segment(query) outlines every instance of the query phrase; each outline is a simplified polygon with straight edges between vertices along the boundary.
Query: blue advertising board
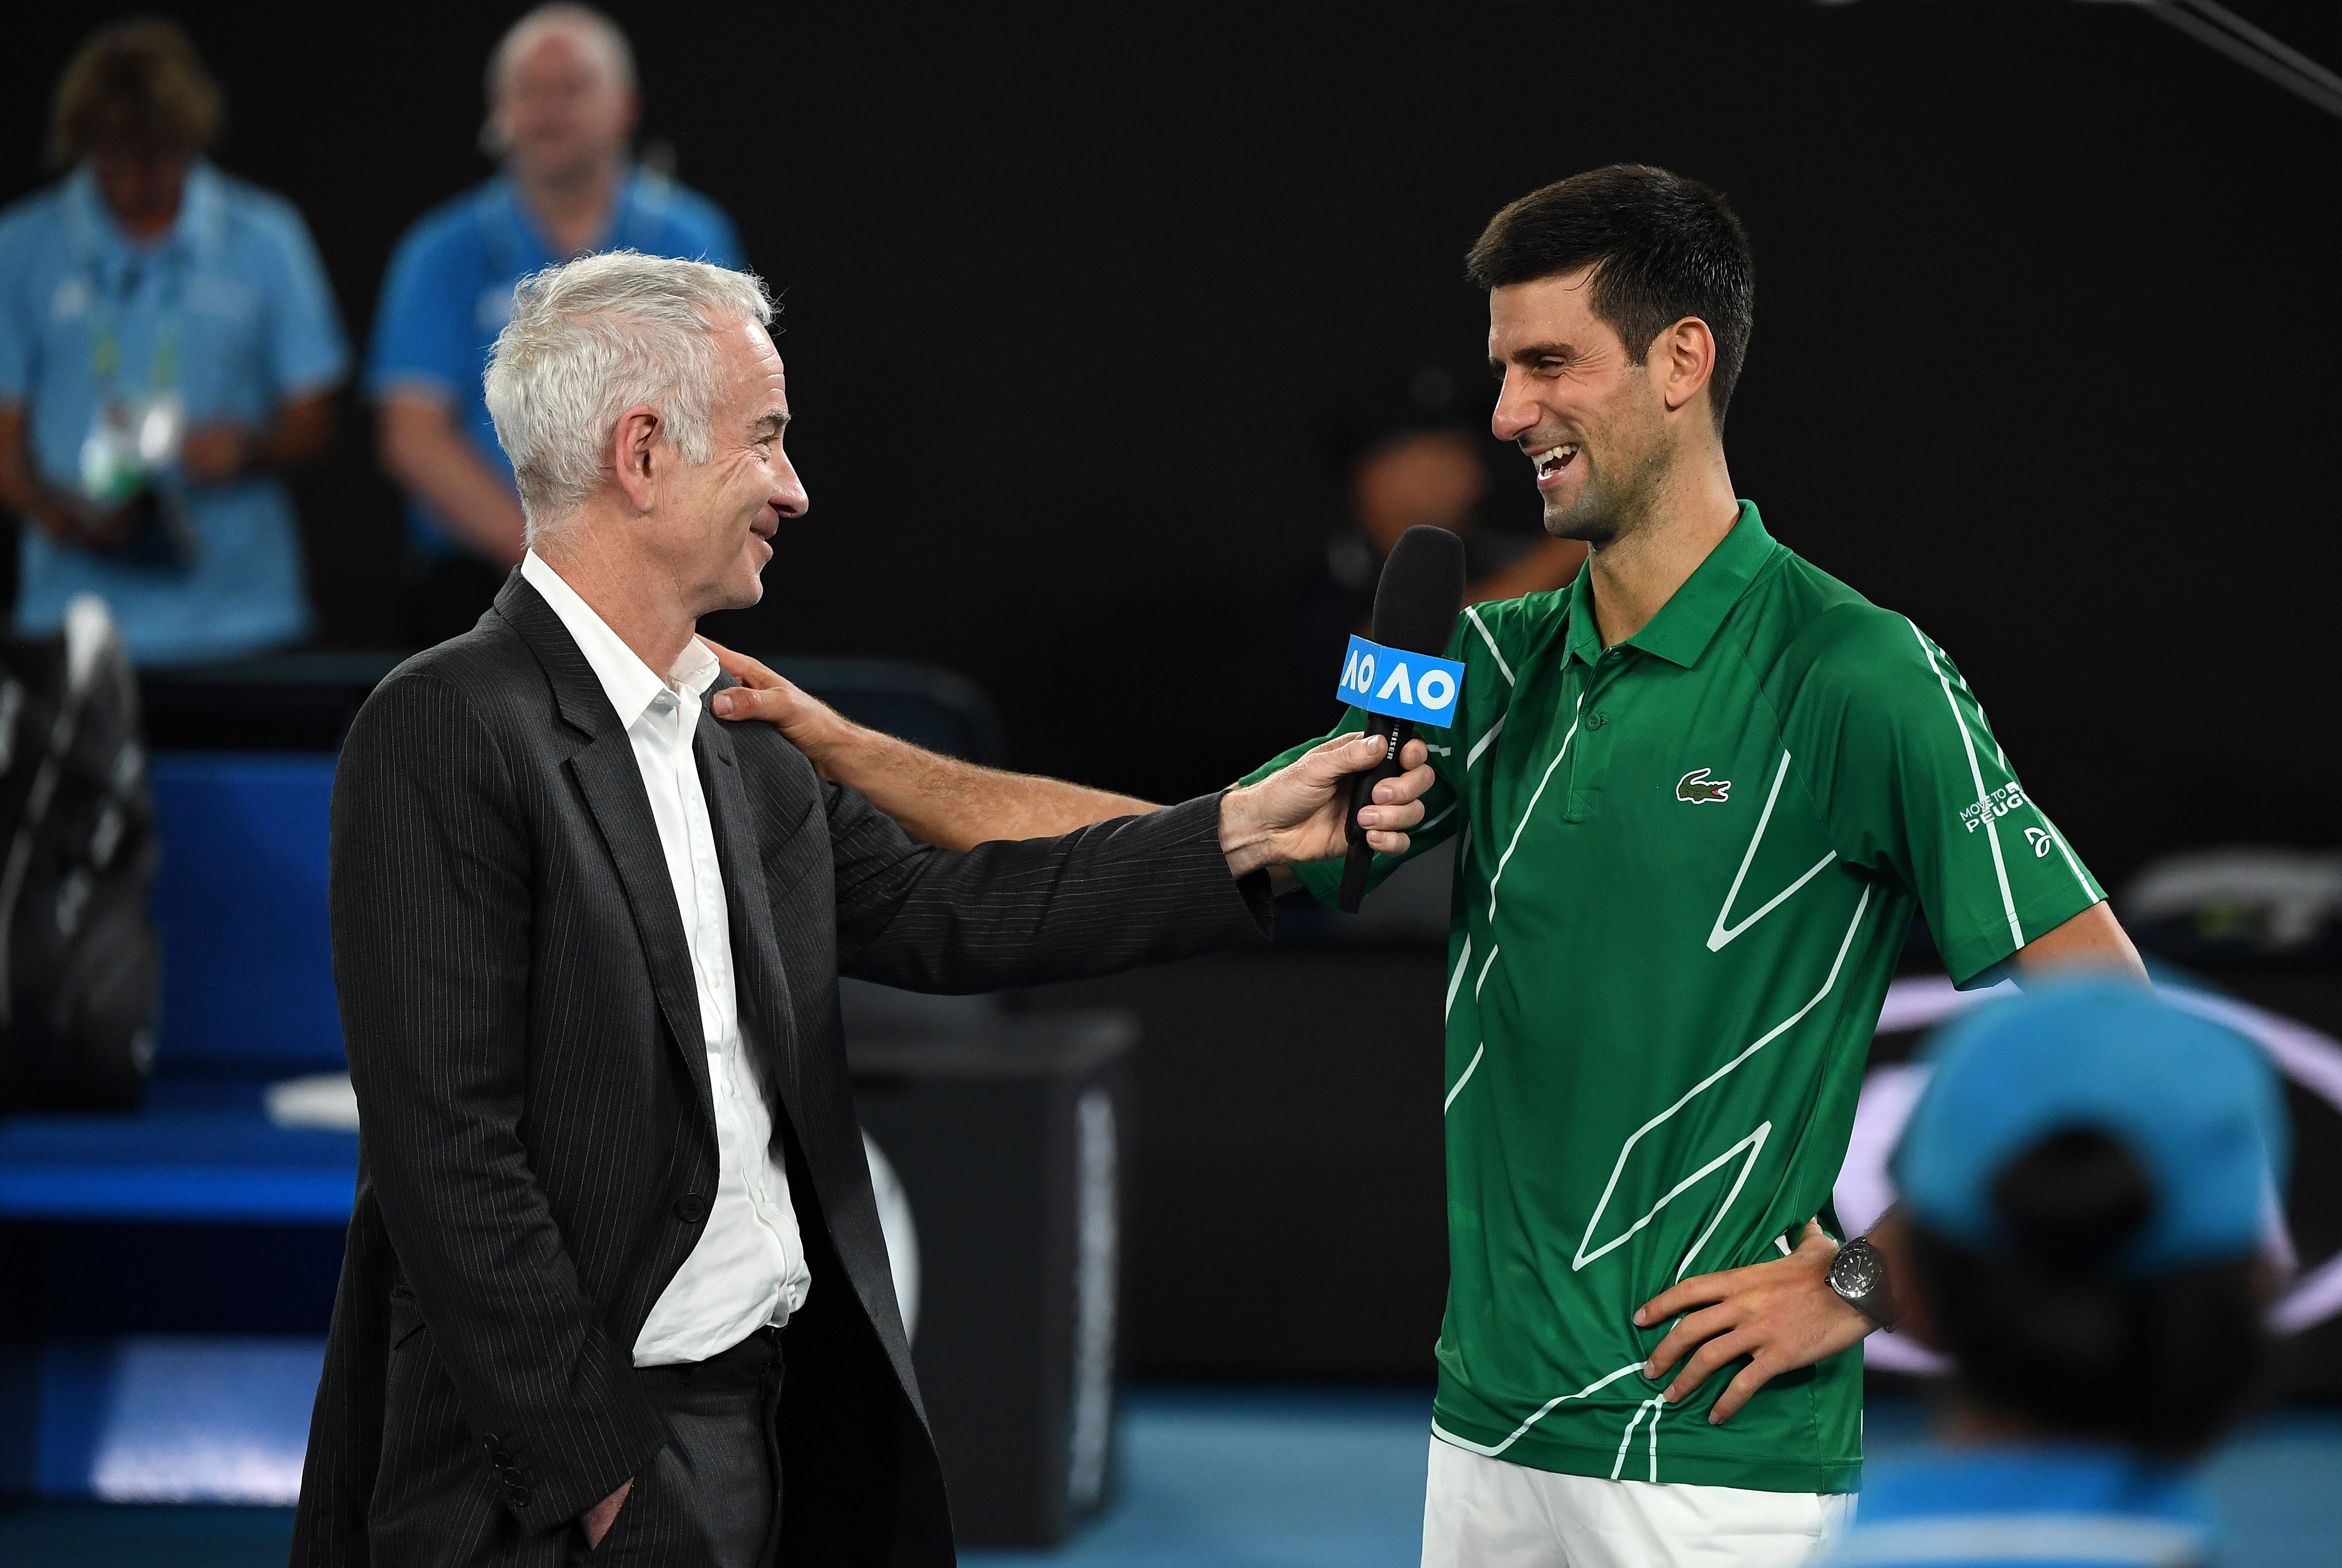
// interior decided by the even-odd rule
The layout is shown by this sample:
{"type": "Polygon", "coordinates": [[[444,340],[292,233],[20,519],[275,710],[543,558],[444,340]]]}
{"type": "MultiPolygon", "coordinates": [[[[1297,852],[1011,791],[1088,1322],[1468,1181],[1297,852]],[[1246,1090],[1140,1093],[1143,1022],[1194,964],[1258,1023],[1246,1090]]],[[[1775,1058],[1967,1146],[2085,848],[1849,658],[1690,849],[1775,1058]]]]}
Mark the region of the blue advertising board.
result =
{"type": "Polygon", "coordinates": [[[1411,720],[1419,724],[1443,728],[1452,724],[1465,671],[1464,664],[1432,655],[1386,647],[1355,634],[1351,636],[1336,694],[1338,701],[1371,713],[1411,720]]]}

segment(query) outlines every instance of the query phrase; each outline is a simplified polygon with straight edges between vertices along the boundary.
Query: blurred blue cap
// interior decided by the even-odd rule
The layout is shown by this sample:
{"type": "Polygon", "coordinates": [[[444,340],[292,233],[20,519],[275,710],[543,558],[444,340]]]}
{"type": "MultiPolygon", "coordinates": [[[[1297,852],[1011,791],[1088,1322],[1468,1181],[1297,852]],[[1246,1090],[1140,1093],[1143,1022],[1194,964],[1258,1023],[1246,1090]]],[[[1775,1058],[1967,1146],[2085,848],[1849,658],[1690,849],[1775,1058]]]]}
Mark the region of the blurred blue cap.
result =
{"type": "Polygon", "coordinates": [[[2097,980],[2057,984],[1977,1009],[1938,1032],[1931,1050],[1934,1070],[1891,1160],[1896,1184],[1915,1218],[1940,1236],[1982,1253],[2005,1240],[1991,1191],[2004,1168],[2048,1135],[2077,1128],[2097,1131],[2122,1144],[2144,1168],[2157,1193],[2154,1212],[2117,1261],[2124,1273],[2140,1276],[2244,1255],[2255,1250],[2287,1160],[2287,1128],[2277,1084],[2260,1050],[2232,1029],[2162,1002],[2139,985],[2097,980]]]}

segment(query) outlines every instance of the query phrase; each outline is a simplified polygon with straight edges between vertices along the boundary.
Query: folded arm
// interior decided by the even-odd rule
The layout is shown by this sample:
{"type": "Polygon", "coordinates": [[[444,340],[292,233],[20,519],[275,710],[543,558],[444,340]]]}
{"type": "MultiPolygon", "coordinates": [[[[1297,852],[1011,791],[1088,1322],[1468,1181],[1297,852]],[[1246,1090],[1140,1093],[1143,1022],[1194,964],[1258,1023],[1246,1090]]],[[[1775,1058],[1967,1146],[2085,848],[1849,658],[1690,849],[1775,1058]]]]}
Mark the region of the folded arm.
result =
{"type": "Polygon", "coordinates": [[[497,1442],[531,1480],[516,1516],[532,1532],[576,1517],[619,1488],[661,1445],[658,1421],[633,1383],[630,1348],[615,1343],[597,1323],[519,1134],[526,1073],[531,938],[531,871],[525,830],[512,815],[515,794],[495,741],[460,690],[428,676],[405,676],[382,686],[363,710],[340,758],[333,803],[332,934],[348,1060],[365,1131],[369,1172],[384,1223],[472,1432],[497,1442]]]}

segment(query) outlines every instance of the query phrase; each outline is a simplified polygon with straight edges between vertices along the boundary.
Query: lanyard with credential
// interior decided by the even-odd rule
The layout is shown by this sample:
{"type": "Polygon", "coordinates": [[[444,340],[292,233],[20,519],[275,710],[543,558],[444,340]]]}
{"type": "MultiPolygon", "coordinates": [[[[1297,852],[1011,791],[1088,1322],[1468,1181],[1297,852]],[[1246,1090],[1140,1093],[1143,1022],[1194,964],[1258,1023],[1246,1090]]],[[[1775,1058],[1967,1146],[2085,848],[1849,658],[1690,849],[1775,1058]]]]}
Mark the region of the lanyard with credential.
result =
{"type": "MultiPolygon", "coordinates": [[[[122,345],[115,308],[99,268],[93,262],[87,278],[92,304],[91,347],[93,376],[103,401],[121,404],[122,345]]],[[[158,317],[149,366],[147,397],[159,401],[175,388],[180,332],[180,291],[176,266],[169,266],[163,285],[164,303],[158,317]]],[[[141,274],[135,266],[124,270],[121,291],[125,298],[136,290],[141,274]]]]}
{"type": "Polygon", "coordinates": [[[151,484],[176,462],[185,433],[185,407],[175,388],[180,355],[182,279],[169,259],[156,256],[152,264],[165,270],[157,280],[158,308],[147,366],[148,390],[139,396],[125,388],[125,352],[116,295],[125,305],[141,287],[143,264],[134,263],[121,271],[118,288],[109,288],[104,268],[94,255],[87,262],[85,282],[89,299],[91,371],[96,399],[80,456],[83,494],[103,504],[125,503],[151,484]]]}
{"type": "MultiPolygon", "coordinates": [[[[123,337],[115,299],[95,259],[90,266],[92,374],[98,401],[79,457],[84,496],[103,505],[126,505],[145,493],[154,497],[154,522],[114,549],[116,564],[178,574],[192,564],[197,552],[195,533],[172,486],[159,483],[177,461],[185,434],[185,408],[176,388],[179,365],[182,282],[178,268],[164,258],[155,259],[165,274],[155,281],[161,296],[147,370],[148,392],[140,397],[125,396],[123,337]]],[[[119,293],[125,304],[139,290],[142,271],[135,265],[122,271],[119,293]]]]}

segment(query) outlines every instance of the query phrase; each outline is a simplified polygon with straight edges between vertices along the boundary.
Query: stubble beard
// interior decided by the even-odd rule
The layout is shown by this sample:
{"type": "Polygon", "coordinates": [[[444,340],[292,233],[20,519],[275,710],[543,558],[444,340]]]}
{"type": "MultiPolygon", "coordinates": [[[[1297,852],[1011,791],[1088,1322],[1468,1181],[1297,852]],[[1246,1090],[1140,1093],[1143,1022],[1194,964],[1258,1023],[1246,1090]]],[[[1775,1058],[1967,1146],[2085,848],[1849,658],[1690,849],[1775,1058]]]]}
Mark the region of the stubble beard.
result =
{"type": "Polygon", "coordinates": [[[1651,514],[1672,462],[1673,451],[1661,440],[1637,453],[1624,454],[1619,476],[1614,483],[1592,462],[1590,453],[1582,451],[1578,461],[1587,464],[1587,473],[1576,498],[1564,505],[1547,500],[1543,521],[1546,533],[1553,538],[1583,542],[1598,552],[1638,533],[1651,514]]]}

